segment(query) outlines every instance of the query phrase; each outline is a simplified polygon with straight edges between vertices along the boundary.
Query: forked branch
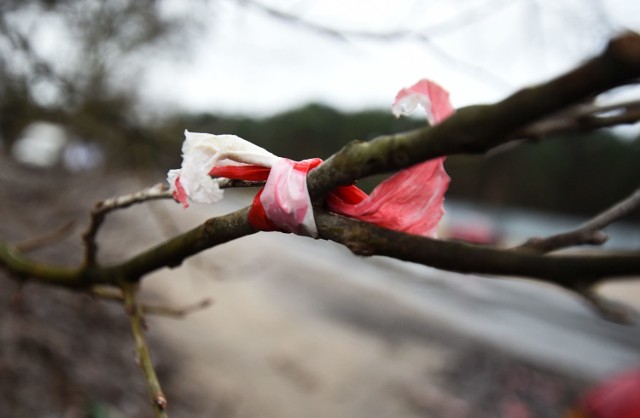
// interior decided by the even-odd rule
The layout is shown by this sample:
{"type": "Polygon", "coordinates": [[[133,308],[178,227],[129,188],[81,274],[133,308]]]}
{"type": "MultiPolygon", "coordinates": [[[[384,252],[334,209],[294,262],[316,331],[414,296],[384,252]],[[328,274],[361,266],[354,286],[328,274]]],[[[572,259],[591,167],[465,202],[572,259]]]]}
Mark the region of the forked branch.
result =
{"type": "Polygon", "coordinates": [[[543,254],[569,247],[588,244],[589,245],[600,245],[605,243],[608,238],[607,234],[602,231],[607,226],[640,208],[640,187],[626,198],[594,217],[590,220],[573,230],[561,233],[544,238],[531,238],[521,245],[513,249],[535,252],[543,254]]]}
{"type": "MultiPolygon", "coordinates": [[[[442,123],[430,128],[377,138],[370,142],[356,142],[347,146],[308,174],[307,181],[309,191],[316,205],[318,225],[322,237],[343,243],[360,254],[377,253],[449,270],[500,275],[528,276],[567,286],[594,284],[606,277],[640,274],[640,257],[638,252],[604,253],[598,256],[576,255],[551,257],[536,253],[484,247],[435,240],[395,233],[322,212],[322,203],[326,194],[337,186],[346,185],[366,176],[404,168],[435,157],[463,153],[481,153],[518,138],[520,130],[611,88],[629,83],[640,78],[640,35],[628,33],[613,40],[603,53],[573,70],[549,82],[520,91],[496,104],[463,108],[442,123]],[[391,248],[387,247],[389,239],[401,244],[391,248]]],[[[84,265],[74,269],[62,268],[34,263],[9,244],[0,244],[0,265],[14,275],[78,289],[87,289],[97,284],[115,284],[125,282],[138,282],[144,275],[163,267],[176,267],[185,259],[204,250],[256,232],[248,221],[248,208],[209,220],[196,228],[170,239],[119,264],[108,267],[97,266],[95,262],[95,233],[108,210],[147,200],[149,196],[167,197],[167,190],[158,189],[157,194],[149,193],[141,198],[132,197],[99,207],[85,237],[88,255],[84,265]]]]}
{"type": "MultiPolygon", "coordinates": [[[[351,143],[308,174],[307,183],[314,205],[315,217],[320,238],[343,244],[359,255],[383,255],[451,271],[492,275],[529,277],[566,287],[582,294],[596,306],[603,306],[591,291],[594,284],[611,277],[626,279],[640,275],[640,251],[590,254],[550,255],[544,254],[571,245],[603,241],[602,228],[640,206],[640,190],[575,230],[548,238],[531,241],[516,249],[506,249],[437,240],[397,232],[327,212],[323,204],[325,196],[336,187],[351,184],[366,176],[400,169],[441,156],[465,153],[484,153],[498,146],[523,137],[535,138],[569,130],[593,129],[606,125],[637,120],[637,104],[627,104],[616,114],[602,114],[603,109],[590,110],[588,114],[572,113],[573,118],[559,112],[585,101],[606,90],[640,79],[640,35],[629,33],[611,41],[603,53],[573,70],[549,82],[520,91],[496,104],[466,107],[437,126],[377,138],[370,142],[351,143]]],[[[144,276],[163,267],[176,267],[189,257],[208,249],[257,232],[248,221],[249,208],[210,219],[201,225],[112,266],[100,266],[97,262],[96,236],[107,214],[112,211],[151,200],[169,198],[171,194],[165,185],[157,185],[134,194],[105,200],[93,208],[88,228],[84,233],[85,257],[81,266],[69,268],[37,263],[24,255],[34,244],[11,245],[0,241],[0,267],[18,279],[31,279],[80,291],[91,292],[100,284],[122,289],[122,293],[109,295],[122,300],[130,319],[138,361],[144,373],[156,417],[166,417],[166,400],[155,373],[144,332],[144,312],[182,315],[204,306],[205,302],[181,311],[145,308],[135,299],[139,283],[144,276]]],[[[220,187],[256,186],[252,183],[220,180],[220,187]]]]}

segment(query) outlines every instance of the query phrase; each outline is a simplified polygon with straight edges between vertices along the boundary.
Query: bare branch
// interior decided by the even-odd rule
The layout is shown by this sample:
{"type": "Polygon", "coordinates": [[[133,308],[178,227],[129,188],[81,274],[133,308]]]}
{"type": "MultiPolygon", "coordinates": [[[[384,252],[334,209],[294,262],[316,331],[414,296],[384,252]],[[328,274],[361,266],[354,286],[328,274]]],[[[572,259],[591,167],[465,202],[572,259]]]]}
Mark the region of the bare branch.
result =
{"type": "Polygon", "coordinates": [[[136,300],[137,284],[125,284],[122,288],[125,308],[129,318],[133,337],[135,342],[136,356],[136,361],[143,371],[156,418],[168,418],[166,410],[167,402],[154,368],[147,342],[144,333],[145,328],[142,311],[136,300]]]}
{"type": "Polygon", "coordinates": [[[0,242],[0,266],[9,274],[21,280],[29,278],[38,281],[52,285],[74,289],[85,288],[90,282],[85,280],[81,269],[75,268],[66,268],[37,262],[26,257],[13,246],[7,243],[0,242]]]}
{"type": "Polygon", "coordinates": [[[132,194],[110,198],[100,202],[96,203],[91,212],[89,224],[82,236],[85,247],[85,253],[84,262],[85,266],[93,266],[96,264],[97,244],[95,240],[99,229],[108,213],[117,209],[121,209],[129,207],[136,204],[152,200],[172,198],[168,185],[164,183],[159,183],[155,185],[132,194]]]}
{"type": "Polygon", "coordinates": [[[640,101],[633,101],[604,106],[578,106],[574,107],[569,110],[534,123],[519,131],[515,136],[524,139],[539,139],[552,136],[585,132],[593,130],[626,124],[634,124],[640,121],[640,101]]]}
{"type": "Polygon", "coordinates": [[[608,238],[602,229],[632,212],[640,208],[640,187],[626,198],[602,212],[576,229],[544,238],[531,238],[521,245],[514,248],[516,250],[530,251],[542,254],[577,245],[600,245],[606,242],[608,238]]]}
{"type": "Polygon", "coordinates": [[[323,211],[316,210],[316,221],[321,238],[340,243],[346,246],[355,254],[364,256],[381,255],[455,272],[521,277],[528,277],[570,288],[586,288],[600,281],[606,277],[617,277],[623,280],[631,280],[640,273],[640,251],[603,253],[595,255],[576,254],[551,256],[522,251],[475,245],[454,241],[437,240],[398,232],[323,211]]]}
{"type": "Polygon", "coordinates": [[[383,32],[376,32],[352,30],[334,28],[308,20],[302,17],[270,6],[256,0],[238,0],[241,4],[251,6],[271,16],[291,25],[297,26],[302,28],[336,40],[344,42],[350,39],[359,39],[389,42],[408,41],[419,42],[431,49],[434,54],[447,63],[472,74],[475,78],[482,77],[486,80],[501,87],[510,86],[503,78],[476,64],[454,56],[434,42],[433,38],[459,30],[467,25],[495,14],[497,7],[505,7],[513,2],[502,0],[494,0],[490,3],[499,3],[499,5],[486,5],[487,1],[480,7],[463,11],[451,19],[416,31],[412,30],[399,30],[383,32]]]}
{"type": "MultiPolygon", "coordinates": [[[[169,317],[177,319],[181,319],[191,314],[210,307],[214,302],[213,298],[207,297],[197,302],[178,308],[161,305],[139,304],[142,314],[147,315],[155,315],[169,317]]],[[[90,290],[91,295],[102,299],[120,302],[124,302],[124,294],[120,288],[96,286],[90,290]]]]}
{"type": "Polygon", "coordinates": [[[626,84],[640,77],[640,35],[630,32],[611,41],[603,53],[573,70],[544,84],[522,90],[493,105],[472,106],[461,109],[441,124],[402,134],[383,136],[368,142],[353,142],[334,155],[309,173],[307,182],[312,199],[319,205],[328,192],[337,186],[353,184],[357,180],[367,176],[407,167],[420,162],[442,156],[466,153],[476,154],[485,152],[499,145],[517,139],[517,132],[524,127],[614,87],[626,84]]]}
{"type": "MultiPolygon", "coordinates": [[[[599,93],[640,77],[640,35],[629,33],[611,41],[602,54],[562,76],[543,84],[523,90],[494,105],[473,106],[462,109],[439,125],[405,133],[381,137],[369,142],[356,142],[349,145],[310,172],[307,178],[308,188],[316,208],[316,218],[321,237],[345,244],[358,254],[379,254],[453,271],[499,275],[526,276],[570,287],[587,287],[607,277],[623,277],[640,274],[640,252],[604,253],[597,256],[583,255],[549,256],[527,252],[485,247],[428,239],[387,230],[322,212],[324,196],[337,186],[351,184],[362,177],[406,167],[439,156],[463,153],[481,153],[513,140],[520,129],[599,93]]],[[[109,267],[86,265],[73,270],[34,263],[10,245],[0,243],[0,265],[19,278],[31,278],[52,284],[84,290],[97,284],[114,284],[139,281],[144,275],[163,267],[175,267],[185,259],[204,250],[256,232],[248,220],[249,207],[238,211],[208,220],[204,224],[145,251],[119,264],[109,267]]]]}
{"type": "Polygon", "coordinates": [[[91,288],[90,291],[91,296],[93,296],[102,299],[115,301],[122,302],[124,301],[124,296],[121,288],[119,286],[118,288],[111,286],[98,285],[91,288]]]}
{"type": "Polygon", "coordinates": [[[177,267],[187,258],[209,248],[258,232],[251,227],[248,218],[249,207],[235,212],[208,220],[203,224],[187,232],[172,238],[117,265],[110,267],[88,266],[83,265],[75,268],[70,268],[40,263],[26,257],[13,246],[0,241],[0,266],[10,274],[21,279],[30,279],[57,286],[84,291],[96,285],[118,285],[123,282],[138,282],[144,275],[163,267],[177,267]]]}
{"type": "Polygon", "coordinates": [[[242,4],[254,7],[271,16],[291,24],[297,25],[302,27],[343,41],[347,37],[352,37],[384,41],[416,40],[421,41],[427,41],[429,37],[435,37],[449,34],[464,28],[469,25],[478,22],[495,14],[498,9],[509,6],[512,2],[505,0],[493,0],[487,1],[477,7],[465,10],[450,19],[436,23],[418,30],[399,30],[383,32],[375,32],[334,28],[313,22],[302,17],[270,6],[256,0],[238,0],[242,4]]]}
{"type": "Polygon", "coordinates": [[[204,299],[189,305],[179,308],[157,305],[149,305],[145,304],[141,306],[142,310],[144,314],[155,315],[169,317],[177,319],[181,319],[189,315],[208,308],[214,303],[213,298],[204,298],[204,299]]]}
{"type": "Polygon", "coordinates": [[[632,309],[622,304],[607,300],[596,293],[594,290],[590,289],[582,290],[572,289],[580,295],[595,311],[597,313],[603,318],[610,321],[621,324],[629,324],[633,322],[633,318],[635,314],[632,309]]]}
{"type": "Polygon", "coordinates": [[[66,238],[73,230],[74,222],[70,221],[55,230],[40,236],[22,242],[15,245],[15,248],[22,253],[27,253],[54,244],[66,238]]]}
{"type": "Polygon", "coordinates": [[[582,228],[591,229],[601,229],[632,212],[640,208],[640,188],[639,188],[626,198],[601,213],[585,224],[582,228]]]}
{"type": "Polygon", "coordinates": [[[492,0],[499,5],[491,5],[483,4],[479,7],[463,11],[451,19],[428,26],[418,30],[398,30],[383,32],[375,32],[334,28],[308,20],[299,15],[287,12],[265,4],[256,0],[238,0],[241,4],[251,6],[277,19],[342,41],[349,37],[368,39],[382,41],[399,41],[403,40],[426,41],[431,37],[445,35],[461,29],[472,23],[477,22],[494,14],[497,7],[507,7],[511,2],[503,0],[492,0]]]}
{"type": "MultiPolygon", "coordinates": [[[[173,197],[166,183],[159,183],[155,185],[134,193],[121,196],[113,197],[97,203],[91,211],[89,224],[82,237],[85,245],[85,266],[94,266],[96,262],[97,249],[96,236],[100,227],[104,221],[108,213],[118,209],[123,209],[141,203],[153,200],[166,199],[173,197]]],[[[218,182],[220,188],[229,188],[258,187],[264,185],[264,181],[248,181],[220,178],[218,182]]]]}

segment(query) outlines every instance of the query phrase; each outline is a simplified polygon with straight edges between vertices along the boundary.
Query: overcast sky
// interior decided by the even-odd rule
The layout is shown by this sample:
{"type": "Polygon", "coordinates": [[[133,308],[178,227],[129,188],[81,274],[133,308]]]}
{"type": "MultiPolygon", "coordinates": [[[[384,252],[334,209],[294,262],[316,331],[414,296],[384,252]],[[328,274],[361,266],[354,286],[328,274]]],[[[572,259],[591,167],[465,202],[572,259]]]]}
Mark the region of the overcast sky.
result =
{"type": "MultiPolygon", "coordinates": [[[[427,35],[429,42],[409,38],[392,41],[380,41],[354,36],[341,40],[269,15],[261,8],[235,0],[219,0],[203,10],[201,17],[205,28],[189,52],[179,59],[154,66],[146,80],[148,97],[161,106],[231,114],[266,115],[311,102],[321,102],[347,110],[367,108],[388,108],[398,90],[428,76],[450,90],[455,107],[498,100],[516,89],[554,76],[601,50],[607,37],[626,28],[640,29],[640,0],[467,0],[461,1],[415,0],[259,0],[260,4],[299,16],[307,22],[339,30],[384,33],[402,30],[427,35]]],[[[177,13],[189,3],[175,0],[172,5],[177,13]]]]}

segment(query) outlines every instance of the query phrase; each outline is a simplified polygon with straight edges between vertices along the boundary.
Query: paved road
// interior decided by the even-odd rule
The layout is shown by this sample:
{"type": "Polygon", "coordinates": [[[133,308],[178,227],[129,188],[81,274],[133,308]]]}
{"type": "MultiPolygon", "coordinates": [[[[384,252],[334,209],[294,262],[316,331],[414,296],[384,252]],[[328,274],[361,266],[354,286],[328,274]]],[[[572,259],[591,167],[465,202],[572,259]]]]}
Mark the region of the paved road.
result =
{"type": "MultiPolygon", "coordinates": [[[[640,325],[621,326],[601,319],[576,297],[558,288],[524,280],[499,280],[476,276],[450,273],[381,257],[362,258],[354,256],[344,248],[336,244],[283,234],[267,234],[261,233],[232,244],[245,254],[250,254],[249,259],[239,260],[235,269],[242,269],[241,264],[259,265],[260,277],[290,278],[289,289],[299,289],[297,298],[303,295],[309,305],[318,305],[319,294],[302,290],[311,284],[307,277],[313,276],[316,281],[325,277],[389,296],[395,302],[423,315],[425,321],[438,323],[530,359],[543,362],[568,372],[577,373],[589,378],[601,376],[635,365],[640,365],[640,325]],[[298,277],[299,285],[291,285],[298,277]]],[[[182,218],[188,217],[194,224],[212,213],[210,207],[196,206],[186,212],[177,214],[182,218]]],[[[230,195],[215,211],[227,211],[241,203],[230,195]]],[[[640,296],[640,287],[634,283],[628,290],[640,296]]]]}
{"type": "MultiPolygon", "coordinates": [[[[342,274],[344,280],[356,282],[363,287],[377,289],[394,296],[395,300],[424,314],[425,318],[445,324],[468,335],[531,359],[543,362],[571,373],[578,373],[587,377],[602,376],[628,367],[640,365],[640,328],[638,324],[626,326],[614,324],[598,317],[591,309],[573,295],[557,288],[525,280],[499,280],[476,276],[451,273],[379,257],[367,259],[355,257],[332,244],[326,245],[307,240],[294,245],[297,258],[306,258],[308,264],[318,263],[318,251],[322,251],[323,259],[330,260],[340,269],[330,274],[342,274]]],[[[275,241],[284,247],[288,242],[278,237],[275,241]]]]}

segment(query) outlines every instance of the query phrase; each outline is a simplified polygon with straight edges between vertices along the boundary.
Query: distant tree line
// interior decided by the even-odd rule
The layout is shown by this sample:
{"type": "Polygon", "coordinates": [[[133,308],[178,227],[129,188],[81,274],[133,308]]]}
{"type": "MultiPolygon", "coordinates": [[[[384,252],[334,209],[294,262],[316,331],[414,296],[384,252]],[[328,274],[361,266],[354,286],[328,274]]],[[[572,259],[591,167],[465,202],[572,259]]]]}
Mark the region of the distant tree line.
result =
{"type": "MultiPolygon", "coordinates": [[[[0,152],[8,152],[31,122],[45,120],[62,124],[73,138],[99,144],[106,153],[108,163],[115,166],[166,169],[178,165],[183,130],[236,134],[281,155],[296,159],[326,157],[353,139],[368,140],[379,135],[405,131],[424,125],[421,119],[395,119],[386,109],[344,113],[322,104],[313,104],[261,119],[207,114],[165,116],[158,121],[145,116],[138,98],[137,73],[147,63],[145,52],[154,51],[154,57],[170,55],[178,51],[182,54],[191,34],[192,15],[168,16],[162,13],[161,3],[150,1],[97,2],[99,1],[5,1],[0,7],[0,34],[4,40],[0,45],[0,152]],[[60,53],[53,56],[40,48],[35,35],[47,35],[47,27],[36,22],[60,22],[65,30],[66,42],[60,53]],[[69,59],[82,65],[60,66],[69,59]]],[[[593,213],[618,200],[638,185],[640,178],[640,139],[621,141],[607,131],[527,145],[488,156],[453,156],[448,159],[447,166],[453,180],[448,196],[478,200],[495,205],[517,205],[555,211],[593,213]]],[[[359,184],[366,190],[376,181],[365,179],[359,184]]]]}
{"type": "MultiPolygon", "coordinates": [[[[640,184],[640,137],[633,139],[622,139],[606,129],[588,134],[563,137],[537,143],[530,143],[485,156],[450,156],[445,164],[452,179],[448,197],[470,199],[497,206],[518,206],[550,211],[583,214],[594,213],[619,200],[640,184]]],[[[336,149],[355,139],[369,140],[379,135],[405,131],[423,126],[425,122],[420,119],[396,119],[388,111],[378,110],[345,113],[324,105],[312,104],[266,118],[231,117],[209,114],[184,115],[174,120],[168,130],[173,132],[169,146],[172,153],[167,163],[175,165],[179,158],[177,150],[182,139],[182,131],[185,127],[189,130],[216,133],[232,133],[249,140],[279,155],[295,159],[315,157],[326,158],[336,149]]],[[[365,189],[371,188],[375,181],[359,183],[365,189]]],[[[640,221],[640,214],[634,217],[640,221]]]]}

